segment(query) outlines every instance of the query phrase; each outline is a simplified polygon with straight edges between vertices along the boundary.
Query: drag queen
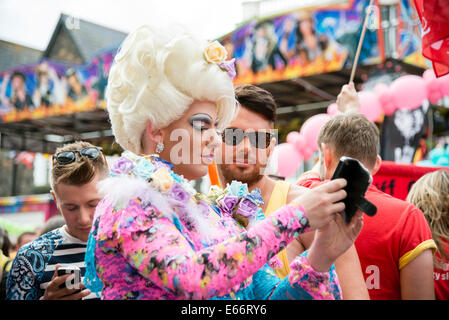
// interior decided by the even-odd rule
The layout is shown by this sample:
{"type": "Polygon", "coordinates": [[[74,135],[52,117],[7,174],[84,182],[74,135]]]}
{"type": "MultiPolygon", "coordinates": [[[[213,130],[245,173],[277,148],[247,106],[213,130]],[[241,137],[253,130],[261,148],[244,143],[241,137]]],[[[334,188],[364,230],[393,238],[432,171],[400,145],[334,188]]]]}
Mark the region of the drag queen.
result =
{"type": "Polygon", "coordinates": [[[180,26],[160,29],[144,26],[129,34],[116,56],[110,71],[106,95],[108,112],[116,141],[126,150],[118,161],[111,165],[111,176],[99,184],[100,190],[106,196],[97,207],[88,244],[86,286],[92,288],[103,286],[101,299],[341,299],[338,281],[332,264],[337,257],[352,245],[362,227],[361,216],[357,216],[349,226],[344,225],[338,212],[344,210],[345,180],[335,180],[310,191],[265,219],[258,208],[263,201],[257,191],[249,193],[245,185],[234,182],[223,191],[210,193],[208,197],[197,193],[190,182],[207,174],[209,165],[213,160],[215,150],[221,143],[218,132],[234,118],[236,107],[232,79],[235,75],[234,60],[228,60],[225,49],[217,42],[203,41],[180,26]],[[300,234],[317,228],[316,236],[311,248],[292,262],[290,276],[282,280],[275,276],[270,266],[276,263],[274,256],[300,234]],[[237,222],[238,218],[250,223],[247,229],[237,222]]]}

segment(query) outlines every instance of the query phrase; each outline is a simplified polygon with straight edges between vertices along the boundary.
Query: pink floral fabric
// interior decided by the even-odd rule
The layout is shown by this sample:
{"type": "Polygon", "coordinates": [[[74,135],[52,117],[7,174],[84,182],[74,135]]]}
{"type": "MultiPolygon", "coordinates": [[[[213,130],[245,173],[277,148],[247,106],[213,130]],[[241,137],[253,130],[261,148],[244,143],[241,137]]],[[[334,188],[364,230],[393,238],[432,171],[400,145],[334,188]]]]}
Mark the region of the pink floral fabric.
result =
{"type": "MultiPolygon", "coordinates": [[[[94,254],[86,256],[86,263],[94,266],[97,274],[103,284],[102,299],[210,299],[214,298],[265,299],[272,295],[279,299],[306,296],[314,299],[339,298],[338,282],[333,268],[327,273],[316,273],[308,263],[305,255],[297,257],[292,263],[290,276],[281,280],[276,277],[269,266],[276,263],[276,254],[302,233],[311,230],[303,208],[297,204],[286,205],[268,217],[245,229],[229,215],[222,214],[189,190],[189,184],[173,173],[165,164],[151,159],[152,163],[139,161],[142,166],[135,166],[133,170],[151,167],[149,179],[126,180],[121,169],[105,182],[113,187],[97,207],[88,246],[92,245],[94,254]],[[163,164],[164,169],[157,168],[163,164]]],[[[129,171],[133,166],[123,166],[129,171]]]]}
{"type": "MultiPolygon", "coordinates": [[[[207,239],[183,221],[177,220],[173,222],[149,205],[142,204],[138,199],[132,199],[125,208],[115,208],[110,205],[110,201],[106,198],[97,207],[95,224],[97,244],[95,251],[97,272],[104,284],[102,299],[204,299],[236,292],[250,284],[252,275],[292,240],[294,236],[308,230],[308,225],[303,213],[293,206],[286,206],[247,231],[237,225],[232,218],[222,217],[214,227],[215,238],[207,239]]],[[[310,293],[315,299],[328,296],[326,280],[317,288],[315,280],[310,287],[310,293]]],[[[305,270],[310,274],[315,273],[311,267],[305,270]]]]}

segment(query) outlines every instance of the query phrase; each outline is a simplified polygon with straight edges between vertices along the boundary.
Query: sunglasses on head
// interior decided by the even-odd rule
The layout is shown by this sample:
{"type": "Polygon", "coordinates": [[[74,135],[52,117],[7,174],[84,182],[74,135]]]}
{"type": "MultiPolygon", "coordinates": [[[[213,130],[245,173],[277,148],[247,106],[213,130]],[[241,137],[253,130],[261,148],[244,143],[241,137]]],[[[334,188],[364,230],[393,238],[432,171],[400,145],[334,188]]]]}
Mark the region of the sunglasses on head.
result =
{"type": "Polygon", "coordinates": [[[241,129],[233,128],[226,128],[222,133],[222,139],[225,144],[232,146],[236,146],[241,143],[246,136],[248,136],[250,142],[253,147],[264,149],[268,147],[271,143],[272,137],[273,139],[273,134],[266,132],[260,132],[256,131],[250,132],[246,132],[241,129]]]}
{"type": "Polygon", "coordinates": [[[58,153],[54,155],[53,156],[53,165],[54,165],[56,161],[58,164],[63,165],[69,164],[75,161],[76,159],[76,153],[77,153],[81,156],[87,157],[87,158],[92,160],[98,158],[99,155],[102,154],[102,148],[100,147],[88,147],[80,150],[72,150],[58,153]]]}

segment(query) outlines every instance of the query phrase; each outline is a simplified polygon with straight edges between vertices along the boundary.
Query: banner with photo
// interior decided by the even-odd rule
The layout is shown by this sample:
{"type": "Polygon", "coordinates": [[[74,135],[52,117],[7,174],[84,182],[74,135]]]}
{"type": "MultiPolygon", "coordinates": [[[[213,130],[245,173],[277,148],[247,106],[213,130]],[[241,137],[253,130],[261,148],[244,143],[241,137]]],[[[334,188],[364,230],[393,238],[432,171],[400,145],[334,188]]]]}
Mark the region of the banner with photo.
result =
{"type": "Polygon", "coordinates": [[[0,123],[13,122],[32,119],[48,117],[87,111],[105,107],[104,98],[104,93],[107,83],[108,72],[118,48],[114,48],[99,54],[87,65],[80,66],[67,64],[44,59],[38,64],[22,66],[0,73],[0,123]]]}
{"type": "MultiPolygon", "coordinates": [[[[348,0],[348,4],[298,10],[268,18],[251,20],[227,35],[218,39],[227,49],[229,57],[236,58],[236,77],[233,84],[250,83],[259,84],[336,71],[351,65],[353,61],[361,31],[368,0],[348,0]]],[[[36,118],[41,118],[105,108],[104,93],[111,64],[118,48],[108,48],[98,54],[86,65],[72,65],[44,59],[38,64],[22,66],[0,73],[0,123],[13,122],[36,118]]],[[[388,10],[388,17],[396,21],[397,43],[397,59],[423,67],[425,63],[420,51],[419,20],[410,0],[400,0],[395,6],[396,10],[388,10]]],[[[383,49],[387,42],[384,29],[380,28],[380,17],[386,17],[385,7],[376,6],[370,18],[359,60],[359,64],[375,64],[381,62],[383,49]]]]}
{"type": "MultiPolygon", "coordinates": [[[[219,39],[227,49],[229,56],[236,58],[236,66],[237,76],[234,80],[235,84],[248,83],[259,84],[336,71],[351,65],[354,60],[356,50],[369,0],[354,0],[345,5],[335,5],[327,7],[314,8],[309,10],[303,9],[278,16],[262,19],[254,19],[219,39]]],[[[391,17],[391,11],[386,12],[384,7],[375,6],[368,20],[368,25],[359,60],[359,64],[376,64],[382,61],[381,52],[385,46],[384,31],[381,27],[380,16],[395,18],[398,23],[396,27],[398,38],[397,49],[398,59],[407,59],[408,63],[424,66],[424,60],[420,52],[420,43],[419,22],[416,13],[409,0],[400,0],[393,11],[396,17],[391,17]]]]}
{"type": "Polygon", "coordinates": [[[380,154],[383,160],[392,161],[398,163],[410,164],[414,162],[416,152],[420,147],[421,140],[425,139],[428,129],[428,118],[429,106],[427,102],[426,104],[413,110],[404,109],[396,110],[394,114],[390,116],[385,116],[383,122],[381,132],[381,147],[380,154]]]}

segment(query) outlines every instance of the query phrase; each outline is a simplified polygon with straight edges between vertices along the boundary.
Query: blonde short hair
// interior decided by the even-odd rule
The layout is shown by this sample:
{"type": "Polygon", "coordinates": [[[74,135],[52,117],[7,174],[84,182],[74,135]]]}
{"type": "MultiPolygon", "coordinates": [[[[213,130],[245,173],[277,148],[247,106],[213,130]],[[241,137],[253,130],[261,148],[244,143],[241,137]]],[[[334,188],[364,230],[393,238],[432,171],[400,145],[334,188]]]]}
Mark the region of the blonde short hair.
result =
{"type": "MultiPolygon", "coordinates": [[[[449,172],[445,170],[437,170],[424,175],[414,183],[407,197],[407,201],[418,207],[424,214],[431,230],[432,236],[437,245],[438,252],[439,252],[444,260],[449,261],[449,257],[444,250],[444,242],[441,240],[449,241],[449,172]]],[[[436,261],[437,264],[443,261],[436,261]]]]}
{"type": "Polygon", "coordinates": [[[342,156],[346,156],[356,158],[370,168],[374,168],[380,148],[380,140],[379,131],[376,125],[367,119],[364,115],[358,114],[339,114],[330,119],[321,129],[318,136],[318,146],[321,148],[322,143],[332,147],[334,149],[336,160],[342,156]]]}
{"type": "Polygon", "coordinates": [[[128,35],[115,57],[110,71],[106,92],[107,108],[116,141],[125,149],[138,154],[142,152],[142,144],[141,139],[149,120],[154,128],[162,128],[181,117],[194,100],[216,102],[219,121],[219,128],[224,128],[234,117],[236,110],[236,104],[232,79],[216,63],[208,63],[204,57],[204,51],[209,42],[198,38],[183,27],[177,25],[158,29],[144,25],[128,35]]]}

